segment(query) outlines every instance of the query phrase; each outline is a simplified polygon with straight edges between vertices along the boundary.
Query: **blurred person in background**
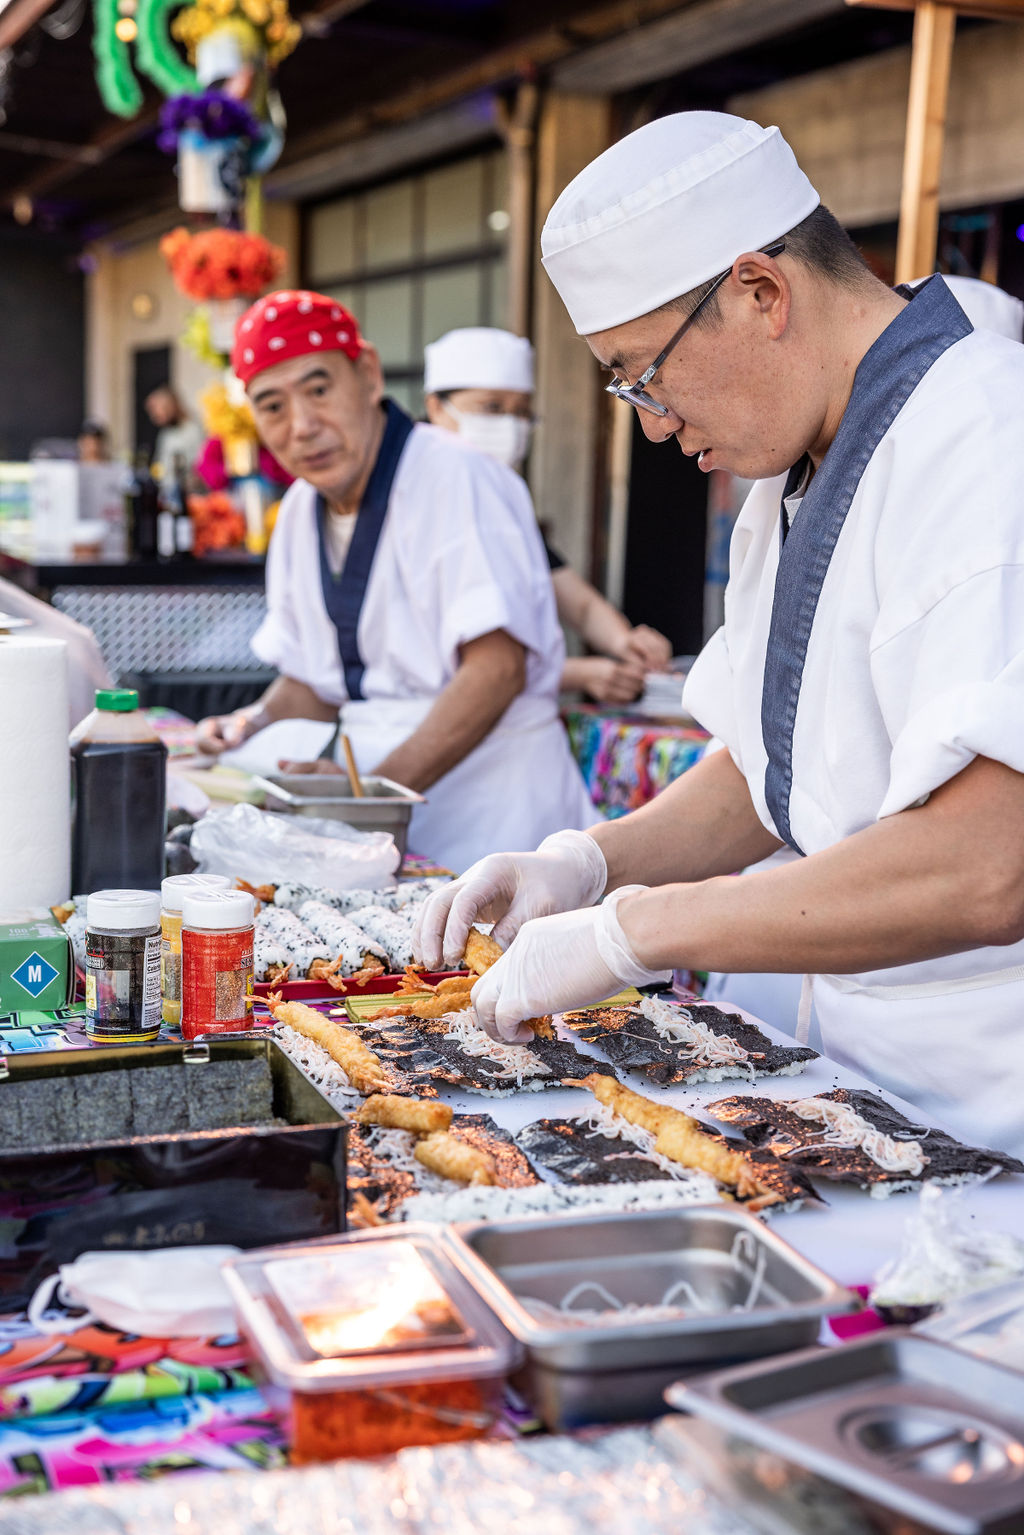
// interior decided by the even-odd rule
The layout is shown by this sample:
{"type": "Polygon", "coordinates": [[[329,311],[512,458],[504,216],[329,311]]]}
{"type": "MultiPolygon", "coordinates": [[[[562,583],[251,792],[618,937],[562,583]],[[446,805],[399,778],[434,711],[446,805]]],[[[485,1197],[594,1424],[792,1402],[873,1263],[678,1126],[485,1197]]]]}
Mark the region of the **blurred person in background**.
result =
{"type": "MultiPolygon", "coordinates": [[[[425,348],[425,404],[428,419],[519,472],[528,452],[534,420],[534,377],[533,348],[528,340],[494,327],[471,327],[452,330],[425,348]]],[[[572,569],[545,538],[544,545],[552,577],[559,621],[597,654],[567,658],[560,678],[563,691],[582,691],[600,703],[621,704],[632,702],[642,694],[647,673],[666,669],[673,651],[666,637],[646,625],[633,626],[597,589],[572,569]]]]}
{"type": "Polygon", "coordinates": [[[204,435],[198,423],[192,419],[176,393],[168,382],[153,390],[145,399],[145,408],[150,420],[158,429],[151,464],[158,478],[168,478],[172,475],[176,458],[182,458],[188,470],[192,469],[203,447],[204,435]]]}
{"type": "Polygon", "coordinates": [[[91,419],[83,422],[77,437],[78,460],[82,463],[105,463],[110,461],[111,456],[108,429],[101,423],[91,419]]]}

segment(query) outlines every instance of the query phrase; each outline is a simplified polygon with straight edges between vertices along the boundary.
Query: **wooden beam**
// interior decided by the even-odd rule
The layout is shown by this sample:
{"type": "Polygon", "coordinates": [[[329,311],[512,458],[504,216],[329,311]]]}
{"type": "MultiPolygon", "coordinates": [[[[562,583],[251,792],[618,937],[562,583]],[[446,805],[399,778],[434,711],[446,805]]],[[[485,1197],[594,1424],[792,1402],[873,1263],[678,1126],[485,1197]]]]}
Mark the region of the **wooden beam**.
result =
{"type": "Polygon", "coordinates": [[[534,71],[546,69],[582,48],[645,24],[671,12],[685,9],[690,0],[615,0],[596,9],[573,16],[571,24],[554,24],[483,55],[478,60],[413,86],[355,112],[286,145],[282,164],[291,165],[301,158],[360,137],[376,128],[402,122],[447,105],[459,98],[530,76],[534,71]]]}
{"type": "MultiPolygon", "coordinates": [[[[101,164],[120,149],[140,139],[158,124],[159,110],[153,107],[128,122],[119,120],[105,125],[88,143],[82,146],[82,158],[87,154],[89,158],[86,168],[101,164]]],[[[23,197],[35,200],[83,172],[82,162],[63,161],[38,171],[0,198],[0,207],[11,207],[16,199],[23,197]]]]}
{"type": "MultiPolygon", "coordinates": [[[[974,19],[986,19],[999,21],[1024,20],[1024,0],[934,0],[941,9],[951,10],[962,16],[974,19]]],[[[844,0],[851,7],[895,10],[909,12],[917,10],[921,0],[844,0]]]]}
{"type": "Polygon", "coordinates": [[[604,42],[575,53],[553,69],[552,80],[556,88],[575,92],[614,94],[667,77],[843,11],[843,0],[704,0],[697,0],[677,13],[643,26],[634,26],[604,42]]]}
{"type": "Polygon", "coordinates": [[[935,263],[939,210],[939,192],[949,84],[956,17],[955,10],[934,0],[920,0],[915,13],[895,278],[898,284],[932,273],[935,263]]]}

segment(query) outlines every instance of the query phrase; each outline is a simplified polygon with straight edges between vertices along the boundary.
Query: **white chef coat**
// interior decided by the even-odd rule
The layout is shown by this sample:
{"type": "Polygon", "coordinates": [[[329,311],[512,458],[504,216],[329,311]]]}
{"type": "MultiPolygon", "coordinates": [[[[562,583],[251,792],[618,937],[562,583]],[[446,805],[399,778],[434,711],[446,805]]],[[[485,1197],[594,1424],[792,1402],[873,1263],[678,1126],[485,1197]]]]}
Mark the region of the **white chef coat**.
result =
{"type": "MultiPolygon", "coordinates": [[[[982,754],[1024,773],[1024,351],[1008,339],[977,331],[954,343],[925,373],[866,464],[825,576],[807,650],[794,729],[790,821],[796,845],[811,855],[887,816],[917,804],[982,754]]],[[[828,1055],[901,1095],[962,1136],[1003,1149],[1024,1152],[1024,942],[849,977],[815,977],[813,996],[828,1055]]],[[[690,671],[684,695],[687,708],[709,731],[723,739],[747,780],[756,812],[777,836],[765,793],[767,755],[762,735],[762,690],[779,550],[779,512],[783,478],[756,483],[733,531],[723,624],[690,671]]]]}
{"type": "Polygon", "coordinates": [[[283,498],[266,565],[268,614],[252,643],[257,655],[286,675],[306,683],[326,702],[338,705],[361,771],[369,772],[420,724],[459,666],[459,647],[498,628],[506,631],[526,649],[526,685],[488,736],[427,793],[428,803],[412,815],[411,843],[459,872],[488,851],[532,849],[549,833],[567,826],[584,829],[599,820],[571,754],[556,706],[565,646],[557,620],[550,577],[528,490],[518,475],[437,428],[417,424],[409,437],[396,472],[358,623],[358,646],[365,665],[361,700],[348,699],[335,629],[322,598],[315,489],[298,480],[283,498]]]}

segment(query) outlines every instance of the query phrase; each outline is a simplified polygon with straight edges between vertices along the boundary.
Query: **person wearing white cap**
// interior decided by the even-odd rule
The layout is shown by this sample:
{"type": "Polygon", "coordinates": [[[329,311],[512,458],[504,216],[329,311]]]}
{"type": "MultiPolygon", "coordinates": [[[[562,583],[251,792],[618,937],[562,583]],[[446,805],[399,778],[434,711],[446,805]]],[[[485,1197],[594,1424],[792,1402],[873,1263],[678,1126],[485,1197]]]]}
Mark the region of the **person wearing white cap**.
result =
{"type": "MultiPolygon", "coordinates": [[[[528,451],[533,424],[534,352],[529,340],[495,327],[471,327],[452,330],[425,348],[425,405],[429,422],[455,432],[478,449],[519,471],[528,451]]],[[[595,654],[565,659],[560,685],[564,691],[582,691],[602,703],[629,703],[641,694],[647,672],[665,670],[672,653],[668,639],[647,625],[633,626],[596,588],[575,572],[545,538],[544,543],[552,578],[559,621],[577,634],[595,654]]]]}
{"type": "Polygon", "coordinates": [[[587,833],[560,832],[532,854],[491,857],[427,905],[417,935],[426,962],[456,949],[467,921],[486,913],[509,950],[474,990],[475,1013],[490,1032],[518,1038],[521,1019],[598,1001],[625,985],[660,981],[671,967],[808,974],[826,1053],[917,1104],[923,1115],[983,1144],[1024,1151],[1024,526],[1019,507],[1024,471],[1024,352],[1017,343],[973,328],[940,276],[911,293],[879,283],[819,199],[778,130],[717,113],[693,112],[652,121],[605,152],[573,181],[553,206],[541,240],[546,269],[619,398],[637,409],[648,436],[756,481],[734,531],[724,624],[696,661],[684,694],[690,711],[725,744],[640,811],[587,833]],[[787,844],[801,856],[763,873],[721,878],[787,844]]]}

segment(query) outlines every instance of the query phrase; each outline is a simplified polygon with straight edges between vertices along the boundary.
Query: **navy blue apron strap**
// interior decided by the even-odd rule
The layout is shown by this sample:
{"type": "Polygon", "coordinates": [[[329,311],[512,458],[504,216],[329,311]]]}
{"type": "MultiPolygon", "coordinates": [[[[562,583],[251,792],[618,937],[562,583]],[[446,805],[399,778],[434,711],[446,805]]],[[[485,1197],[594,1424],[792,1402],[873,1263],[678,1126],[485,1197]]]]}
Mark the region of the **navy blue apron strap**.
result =
{"type": "Polygon", "coordinates": [[[318,497],[316,507],[321,585],[325,606],[337,632],[339,651],[348,699],[363,699],[362,684],[365,668],[358,644],[358,626],[372,565],[386,517],[392,488],[402,454],[415,423],[391,400],[385,400],[386,422],[380,449],[361,501],[351,543],[341,572],[335,577],[328,561],[326,531],[327,508],[323,497],[318,497]]]}
{"type": "MultiPolygon", "coordinates": [[[[972,325],[946,285],[935,276],[912,293],[912,299],[883,332],[858,365],[851,396],[834,439],[802,499],[800,513],[787,535],[783,507],[780,553],[766,657],[762,699],[762,734],[768,760],[765,776],[766,802],[779,836],[800,853],[790,825],[794,729],[808,645],[818,602],[834,550],[863,474],[878,445],[925,374],[948,348],[972,332],[972,325]]],[[[795,492],[794,469],[788,478],[784,497],[795,492]]]]}

